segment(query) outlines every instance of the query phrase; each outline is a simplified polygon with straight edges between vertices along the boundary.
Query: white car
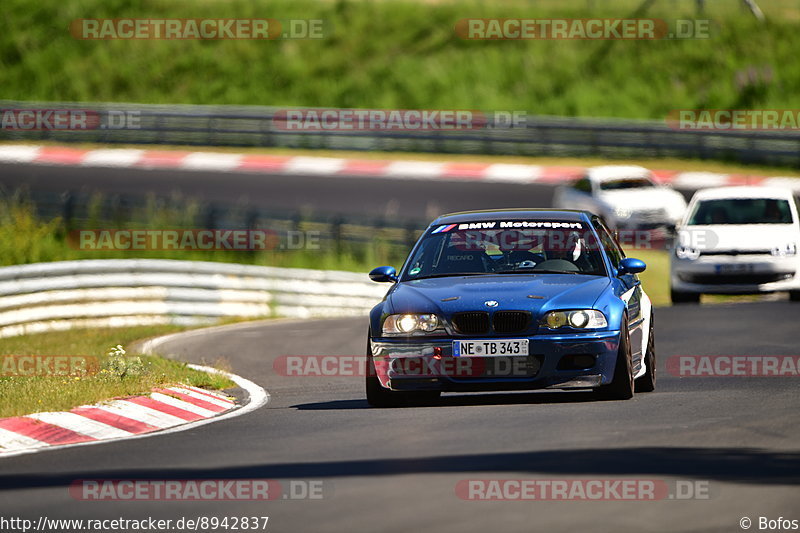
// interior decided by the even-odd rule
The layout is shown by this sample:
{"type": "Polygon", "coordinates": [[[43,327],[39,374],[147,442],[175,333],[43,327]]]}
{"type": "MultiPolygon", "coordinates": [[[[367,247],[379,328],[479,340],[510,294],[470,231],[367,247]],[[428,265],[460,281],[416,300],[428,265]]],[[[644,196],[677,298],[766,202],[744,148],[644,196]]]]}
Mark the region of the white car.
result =
{"type": "Polygon", "coordinates": [[[660,185],[654,181],[651,171],[639,166],[610,165],[589,168],[583,177],[568,186],[560,187],[556,190],[552,206],[558,208],[586,210],[601,216],[612,230],[637,230],[661,228],[672,230],[684,215],[687,204],[682,194],[668,187],[660,185]]]}
{"type": "Polygon", "coordinates": [[[796,202],[791,191],[783,188],[755,187],[725,187],[700,190],[692,197],[686,217],[678,227],[676,245],[671,256],[671,296],[674,303],[698,302],[701,294],[748,294],[789,290],[791,300],[800,302],[800,257],[796,251],[800,240],[800,221],[796,202]]]}

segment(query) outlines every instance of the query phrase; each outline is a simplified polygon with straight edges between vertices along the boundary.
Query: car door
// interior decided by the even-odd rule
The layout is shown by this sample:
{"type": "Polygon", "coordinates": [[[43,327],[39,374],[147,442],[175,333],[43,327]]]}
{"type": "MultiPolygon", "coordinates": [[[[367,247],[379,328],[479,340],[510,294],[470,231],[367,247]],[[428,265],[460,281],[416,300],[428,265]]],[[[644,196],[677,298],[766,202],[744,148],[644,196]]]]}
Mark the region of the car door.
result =
{"type": "MultiPolygon", "coordinates": [[[[643,292],[639,278],[636,274],[616,275],[615,292],[626,304],[628,315],[628,327],[630,338],[632,360],[634,373],[638,373],[641,368],[643,355],[642,351],[644,331],[644,316],[642,310],[642,298],[643,292]]],[[[592,222],[611,261],[615,274],[620,262],[625,256],[622,248],[599,217],[593,217],[592,222]]]]}

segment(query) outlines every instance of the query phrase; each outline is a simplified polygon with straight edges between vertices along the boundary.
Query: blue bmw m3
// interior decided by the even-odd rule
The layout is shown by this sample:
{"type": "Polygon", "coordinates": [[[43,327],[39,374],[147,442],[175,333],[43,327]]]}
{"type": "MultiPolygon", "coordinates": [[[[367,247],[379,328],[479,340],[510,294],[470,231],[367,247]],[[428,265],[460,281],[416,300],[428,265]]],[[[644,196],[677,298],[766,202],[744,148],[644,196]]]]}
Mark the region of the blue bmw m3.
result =
{"type": "Polygon", "coordinates": [[[578,210],[519,209],[464,212],[444,215],[432,222],[413,248],[399,273],[391,266],[376,267],[370,274],[372,281],[393,283],[383,300],[371,310],[367,352],[366,396],[372,406],[385,407],[434,402],[442,392],[500,391],[546,389],[592,389],[606,399],[629,399],[637,392],[649,392],[655,389],[656,374],[652,305],[637,276],[646,266],[639,259],[627,258],[615,238],[598,216],[578,210]]]}

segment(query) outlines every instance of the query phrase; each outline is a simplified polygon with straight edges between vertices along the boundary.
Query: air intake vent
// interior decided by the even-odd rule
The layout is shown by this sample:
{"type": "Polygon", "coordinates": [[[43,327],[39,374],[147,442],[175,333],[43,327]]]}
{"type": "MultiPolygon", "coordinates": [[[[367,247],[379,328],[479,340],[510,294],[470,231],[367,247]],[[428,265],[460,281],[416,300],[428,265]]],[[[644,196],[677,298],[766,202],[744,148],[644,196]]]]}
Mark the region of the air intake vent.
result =
{"type": "Polygon", "coordinates": [[[743,274],[721,274],[717,275],[709,274],[698,274],[682,273],[678,276],[683,280],[691,283],[708,284],[738,284],[751,285],[769,283],[786,280],[793,277],[795,273],[765,273],[743,274]]]}
{"type": "Polygon", "coordinates": [[[466,335],[478,335],[487,333],[489,329],[489,315],[485,312],[465,312],[453,314],[452,322],[455,329],[458,333],[466,335]]]}
{"type": "Polygon", "coordinates": [[[531,317],[530,313],[525,311],[497,311],[493,317],[493,327],[496,333],[517,333],[525,331],[528,327],[531,317]]]}

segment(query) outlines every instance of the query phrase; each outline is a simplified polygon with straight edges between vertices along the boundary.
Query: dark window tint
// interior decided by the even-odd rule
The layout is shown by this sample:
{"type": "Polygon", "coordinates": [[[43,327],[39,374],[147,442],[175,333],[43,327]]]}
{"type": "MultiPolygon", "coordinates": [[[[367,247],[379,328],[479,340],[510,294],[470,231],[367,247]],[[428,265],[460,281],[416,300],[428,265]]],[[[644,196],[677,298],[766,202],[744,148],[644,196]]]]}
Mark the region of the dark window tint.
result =
{"type": "Polygon", "coordinates": [[[621,259],[625,257],[625,255],[618,243],[611,233],[598,218],[593,219],[593,224],[599,236],[600,240],[608,255],[614,267],[617,268],[621,259]]]}
{"type": "Polygon", "coordinates": [[[592,193],[591,181],[587,178],[583,178],[573,183],[573,188],[579,191],[586,193],[592,193]]]}
{"type": "Polygon", "coordinates": [[[713,199],[703,200],[697,203],[687,225],[772,224],[792,224],[792,216],[789,202],[783,199],[761,198],[729,198],[725,199],[713,199]]]}

